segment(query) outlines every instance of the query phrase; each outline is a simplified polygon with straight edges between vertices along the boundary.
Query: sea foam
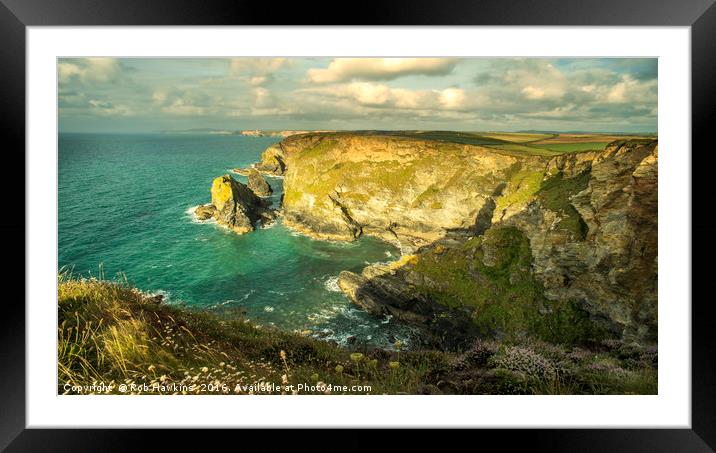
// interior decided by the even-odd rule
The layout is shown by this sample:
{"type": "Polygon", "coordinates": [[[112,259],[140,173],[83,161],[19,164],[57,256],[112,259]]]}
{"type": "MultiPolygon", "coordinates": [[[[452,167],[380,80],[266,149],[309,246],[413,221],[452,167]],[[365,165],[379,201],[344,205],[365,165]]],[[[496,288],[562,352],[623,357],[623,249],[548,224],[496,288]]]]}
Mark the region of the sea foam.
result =
{"type": "Polygon", "coordinates": [[[341,292],[341,290],[338,284],[339,277],[337,276],[331,276],[325,281],[324,286],[326,290],[333,292],[341,292]]]}

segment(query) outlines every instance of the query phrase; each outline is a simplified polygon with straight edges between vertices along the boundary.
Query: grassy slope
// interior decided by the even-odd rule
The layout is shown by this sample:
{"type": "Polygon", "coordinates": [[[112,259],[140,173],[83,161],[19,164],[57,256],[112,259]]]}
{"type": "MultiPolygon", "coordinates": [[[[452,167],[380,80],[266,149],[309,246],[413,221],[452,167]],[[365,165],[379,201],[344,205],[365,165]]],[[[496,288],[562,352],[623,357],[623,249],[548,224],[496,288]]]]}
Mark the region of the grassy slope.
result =
{"type": "MultiPolygon", "coordinates": [[[[148,297],[124,283],[93,280],[80,280],[60,276],[58,296],[58,393],[77,393],[64,385],[115,384],[110,393],[119,393],[118,384],[147,384],[149,390],[136,389],[133,393],[175,393],[172,384],[194,385],[187,393],[214,394],[252,393],[247,386],[261,382],[298,384],[369,385],[371,389],[346,393],[394,394],[435,393],[563,393],[656,393],[655,352],[617,343],[606,343],[593,350],[557,346],[537,341],[508,344],[480,342],[466,352],[412,351],[366,351],[363,357],[326,342],[259,326],[245,320],[226,320],[207,314],[155,303],[148,297]]],[[[298,393],[326,393],[323,387],[298,393]]],[[[334,386],[332,393],[344,393],[334,386]]]]}

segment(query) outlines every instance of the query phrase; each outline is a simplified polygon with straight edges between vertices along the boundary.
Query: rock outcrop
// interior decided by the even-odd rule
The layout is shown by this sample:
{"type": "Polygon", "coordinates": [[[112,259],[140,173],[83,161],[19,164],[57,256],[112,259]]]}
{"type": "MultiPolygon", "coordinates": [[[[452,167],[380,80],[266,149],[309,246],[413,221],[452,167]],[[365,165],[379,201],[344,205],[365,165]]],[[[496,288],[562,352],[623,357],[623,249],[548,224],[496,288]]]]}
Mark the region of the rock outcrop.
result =
{"type": "Polygon", "coordinates": [[[349,297],[366,310],[428,327],[434,336],[447,335],[460,324],[467,317],[482,333],[497,336],[534,334],[557,341],[570,341],[581,335],[613,335],[640,341],[656,341],[657,316],[657,178],[658,148],[656,140],[613,141],[605,150],[554,156],[402,137],[338,133],[295,135],[268,149],[261,161],[273,162],[270,167],[284,175],[284,224],[314,237],[335,240],[350,240],[369,234],[400,245],[404,253],[415,257],[395,267],[368,266],[361,274],[342,273],[339,285],[349,297]],[[444,324],[446,318],[458,324],[444,324]],[[446,330],[434,329],[443,323],[446,330]]]}
{"type": "Polygon", "coordinates": [[[202,221],[207,220],[213,217],[215,212],[216,212],[216,208],[211,203],[206,205],[201,205],[196,208],[194,212],[197,219],[202,221]]]}
{"type": "Polygon", "coordinates": [[[285,155],[285,151],[283,146],[283,142],[271,146],[262,153],[261,161],[253,167],[259,172],[276,176],[282,176],[286,170],[285,155]]]}
{"type": "Polygon", "coordinates": [[[254,230],[259,222],[263,225],[267,225],[273,222],[277,215],[275,211],[269,208],[270,202],[259,197],[245,185],[235,180],[228,174],[214,179],[211,189],[212,201],[210,205],[199,206],[195,211],[196,217],[203,220],[214,218],[218,224],[226,227],[239,234],[243,234],[254,230]]]}
{"type": "Polygon", "coordinates": [[[577,155],[556,157],[554,168],[542,187],[553,181],[553,187],[544,191],[550,197],[527,206],[523,212],[504,219],[503,224],[511,224],[523,229],[531,241],[535,276],[544,283],[546,297],[552,300],[576,300],[590,313],[610,322],[616,331],[630,337],[655,341],[657,336],[658,204],[658,146],[656,141],[613,142],[605,151],[585,156],[577,155]],[[560,223],[569,222],[569,215],[578,220],[580,232],[564,237],[546,213],[555,208],[560,223]],[[543,214],[535,216],[535,210],[541,210],[543,214]]]}
{"type": "Polygon", "coordinates": [[[406,251],[431,243],[452,231],[469,231],[485,227],[482,220],[491,218],[495,198],[499,196],[501,183],[517,172],[544,171],[546,161],[538,156],[527,156],[475,146],[391,136],[328,134],[290,137],[282,142],[283,160],[286,165],[284,185],[284,212],[288,226],[317,238],[337,240],[352,240],[362,235],[370,235],[399,244],[406,251]]]}
{"type": "Polygon", "coordinates": [[[248,187],[257,195],[261,197],[266,197],[272,195],[273,191],[271,187],[263,176],[256,170],[252,169],[248,174],[248,187]]]}
{"type": "Polygon", "coordinates": [[[284,175],[286,170],[286,150],[284,144],[286,140],[285,140],[267,148],[262,154],[261,159],[259,162],[245,168],[234,168],[232,171],[237,174],[244,176],[249,176],[255,171],[259,173],[277,177],[280,177],[284,175]]]}

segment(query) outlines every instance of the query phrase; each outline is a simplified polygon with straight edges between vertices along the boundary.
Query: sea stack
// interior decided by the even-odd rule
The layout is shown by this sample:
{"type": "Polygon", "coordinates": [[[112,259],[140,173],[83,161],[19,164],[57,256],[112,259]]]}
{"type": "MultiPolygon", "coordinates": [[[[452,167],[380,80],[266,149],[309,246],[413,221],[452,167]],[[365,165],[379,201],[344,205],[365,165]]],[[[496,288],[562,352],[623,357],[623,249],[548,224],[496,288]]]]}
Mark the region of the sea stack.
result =
{"type": "Polygon", "coordinates": [[[259,219],[263,225],[269,224],[275,220],[276,214],[274,210],[268,208],[269,203],[259,197],[247,186],[235,180],[229,174],[214,178],[211,189],[212,200],[211,204],[200,206],[194,211],[198,219],[203,220],[214,218],[219,224],[227,227],[238,234],[243,234],[254,230],[259,219]]]}

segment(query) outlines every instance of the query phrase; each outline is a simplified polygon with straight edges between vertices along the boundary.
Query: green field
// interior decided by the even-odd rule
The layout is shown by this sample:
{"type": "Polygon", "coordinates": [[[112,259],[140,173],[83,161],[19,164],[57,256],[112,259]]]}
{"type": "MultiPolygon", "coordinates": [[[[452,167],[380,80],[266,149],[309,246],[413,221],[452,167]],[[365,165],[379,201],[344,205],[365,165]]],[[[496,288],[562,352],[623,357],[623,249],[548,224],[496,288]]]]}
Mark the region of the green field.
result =
{"type": "Polygon", "coordinates": [[[603,150],[609,142],[577,142],[573,143],[565,143],[543,144],[537,144],[529,145],[532,147],[553,151],[561,153],[576,152],[591,150],[603,150]]]}
{"type": "MultiPolygon", "coordinates": [[[[398,137],[477,146],[483,146],[512,153],[524,153],[542,156],[551,156],[561,154],[597,150],[603,150],[610,142],[624,138],[647,138],[647,136],[590,134],[525,133],[497,132],[432,131],[389,131],[367,130],[350,132],[350,134],[378,135],[392,137],[398,137]]],[[[345,132],[335,132],[331,134],[342,134],[345,132]]],[[[648,136],[650,140],[657,136],[648,136]]]]}

